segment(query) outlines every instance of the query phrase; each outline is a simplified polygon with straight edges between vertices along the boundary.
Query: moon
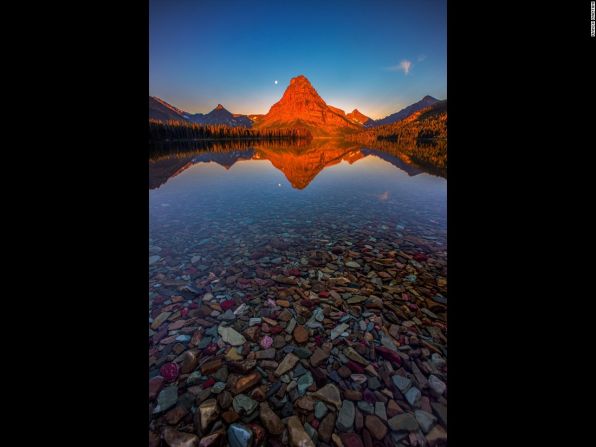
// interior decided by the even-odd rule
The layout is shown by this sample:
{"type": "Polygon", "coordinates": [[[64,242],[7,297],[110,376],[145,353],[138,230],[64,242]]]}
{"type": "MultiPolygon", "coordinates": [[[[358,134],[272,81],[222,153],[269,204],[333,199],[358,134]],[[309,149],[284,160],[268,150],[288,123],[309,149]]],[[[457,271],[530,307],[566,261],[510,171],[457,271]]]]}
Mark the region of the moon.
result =
{"type": "Polygon", "coordinates": [[[277,86],[278,82],[277,79],[276,81],[275,79],[274,84],[276,84],[277,86]]]}

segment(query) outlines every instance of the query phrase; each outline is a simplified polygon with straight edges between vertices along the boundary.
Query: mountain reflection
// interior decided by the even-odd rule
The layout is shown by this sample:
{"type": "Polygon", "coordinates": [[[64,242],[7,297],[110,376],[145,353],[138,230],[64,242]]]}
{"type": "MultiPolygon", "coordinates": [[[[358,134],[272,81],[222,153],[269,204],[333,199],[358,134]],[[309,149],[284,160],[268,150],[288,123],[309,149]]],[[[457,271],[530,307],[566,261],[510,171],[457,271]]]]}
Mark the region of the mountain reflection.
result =
{"type": "Polygon", "coordinates": [[[228,170],[238,161],[267,160],[277,169],[283,173],[293,188],[301,190],[306,188],[320,172],[329,167],[345,161],[350,164],[369,156],[375,156],[391,164],[411,176],[426,172],[445,177],[444,173],[421,167],[399,151],[399,147],[391,148],[386,145],[382,148],[365,147],[361,144],[337,139],[316,139],[311,141],[281,141],[277,142],[253,141],[202,142],[178,144],[150,148],[149,171],[149,189],[155,189],[192,166],[201,163],[216,163],[228,170]]]}

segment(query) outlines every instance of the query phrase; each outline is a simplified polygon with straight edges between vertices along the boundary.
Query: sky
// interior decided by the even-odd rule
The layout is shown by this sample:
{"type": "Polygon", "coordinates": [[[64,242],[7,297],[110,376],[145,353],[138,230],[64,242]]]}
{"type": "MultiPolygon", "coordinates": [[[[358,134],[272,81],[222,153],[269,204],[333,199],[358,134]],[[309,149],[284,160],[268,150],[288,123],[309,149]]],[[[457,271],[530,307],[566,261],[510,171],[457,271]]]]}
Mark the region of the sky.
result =
{"type": "Polygon", "coordinates": [[[222,0],[150,0],[149,47],[149,94],[191,113],[208,113],[220,103],[233,113],[251,114],[267,113],[272,105],[280,99],[292,78],[304,74],[326,103],[349,112],[356,108],[369,117],[377,119],[396,112],[428,95],[442,100],[447,96],[446,0],[304,0],[300,1],[222,0]]]}

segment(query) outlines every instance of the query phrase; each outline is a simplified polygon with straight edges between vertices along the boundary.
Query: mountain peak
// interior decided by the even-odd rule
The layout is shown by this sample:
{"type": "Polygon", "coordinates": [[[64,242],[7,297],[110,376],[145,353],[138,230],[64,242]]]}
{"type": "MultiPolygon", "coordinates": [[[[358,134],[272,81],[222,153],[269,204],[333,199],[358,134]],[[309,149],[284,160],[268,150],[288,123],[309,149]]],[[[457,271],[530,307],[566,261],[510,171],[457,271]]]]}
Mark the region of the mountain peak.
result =
{"type": "Polygon", "coordinates": [[[425,101],[430,101],[428,100],[437,101],[437,102],[439,101],[435,98],[429,95],[425,95],[427,96],[424,96],[422,100],[425,101]]]}
{"type": "Polygon", "coordinates": [[[357,114],[362,113],[356,108],[351,112],[353,114],[357,114]]]}
{"type": "Polygon", "coordinates": [[[311,85],[309,80],[303,75],[299,75],[291,79],[290,84],[291,85],[297,83],[305,83],[309,85],[311,85]]]}
{"type": "Polygon", "coordinates": [[[218,104],[216,108],[213,110],[224,110],[225,108],[220,104],[218,104]]]}
{"type": "Polygon", "coordinates": [[[358,124],[347,119],[343,110],[327,105],[309,81],[303,74],[291,79],[289,85],[278,102],[272,105],[268,113],[255,124],[256,128],[274,127],[278,128],[289,127],[307,127],[313,135],[325,136],[344,131],[353,131],[359,128],[358,124]]]}

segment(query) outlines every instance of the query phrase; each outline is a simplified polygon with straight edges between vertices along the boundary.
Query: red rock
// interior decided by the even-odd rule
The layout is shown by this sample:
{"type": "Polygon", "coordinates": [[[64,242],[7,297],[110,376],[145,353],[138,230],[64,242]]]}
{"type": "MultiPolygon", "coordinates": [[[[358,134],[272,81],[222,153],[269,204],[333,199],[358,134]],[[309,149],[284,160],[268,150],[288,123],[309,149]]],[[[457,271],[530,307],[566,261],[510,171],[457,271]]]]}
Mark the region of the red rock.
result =
{"type": "Polygon", "coordinates": [[[160,376],[157,376],[152,378],[149,382],[149,399],[151,400],[155,399],[161,390],[163,386],[164,382],[164,378],[160,376]]]}
{"type": "Polygon", "coordinates": [[[189,309],[187,308],[183,308],[181,311],[181,317],[183,317],[183,318],[187,316],[189,312],[189,309]]]}
{"type": "Polygon", "coordinates": [[[235,301],[230,299],[231,300],[226,300],[220,303],[221,308],[225,311],[234,307],[235,305],[235,301]]]}
{"type": "Polygon", "coordinates": [[[161,375],[166,381],[171,382],[175,381],[178,378],[179,374],[179,368],[177,364],[175,363],[165,363],[160,369],[160,373],[161,375]]]}
{"type": "Polygon", "coordinates": [[[214,378],[210,378],[202,384],[202,388],[205,389],[206,389],[214,385],[215,384],[215,380],[214,378]]]}
{"type": "Polygon", "coordinates": [[[291,269],[288,271],[288,275],[291,276],[301,276],[301,274],[300,270],[296,269],[291,269]]]}
{"type": "Polygon", "coordinates": [[[394,351],[387,348],[383,346],[379,346],[375,348],[376,352],[380,354],[383,358],[399,365],[401,365],[402,360],[400,356],[394,351]]]}
{"type": "Polygon", "coordinates": [[[302,344],[307,342],[309,337],[309,332],[304,326],[300,325],[294,329],[293,336],[295,340],[297,343],[302,344]]]}
{"type": "Polygon", "coordinates": [[[203,351],[206,355],[210,355],[213,354],[218,351],[219,348],[217,344],[213,343],[209,344],[203,351]]]}
{"type": "Polygon", "coordinates": [[[232,410],[229,410],[221,414],[223,420],[228,424],[230,424],[240,419],[240,417],[236,412],[232,410]]]}
{"type": "Polygon", "coordinates": [[[344,447],[364,447],[364,445],[360,436],[353,432],[349,432],[351,433],[342,433],[340,434],[340,438],[344,445],[344,447]]]}
{"type": "Polygon", "coordinates": [[[362,366],[351,360],[349,360],[346,364],[347,367],[354,373],[362,374],[365,373],[365,369],[362,366]]]}
{"type": "Polygon", "coordinates": [[[284,329],[280,326],[272,326],[274,327],[270,327],[270,333],[273,334],[278,334],[282,332],[283,330],[284,329]]]}
{"type": "Polygon", "coordinates": [[[319,297],[324,298],[328,298],[330,295],[329,291],[322,291],[320,292],[319,293],[319,297]]]}

